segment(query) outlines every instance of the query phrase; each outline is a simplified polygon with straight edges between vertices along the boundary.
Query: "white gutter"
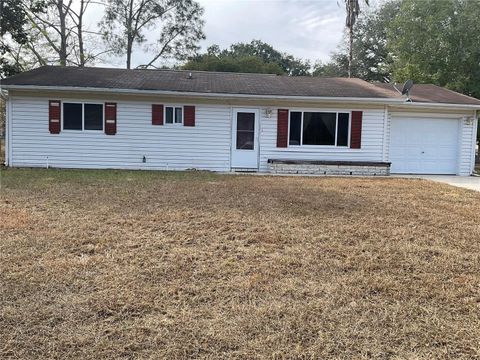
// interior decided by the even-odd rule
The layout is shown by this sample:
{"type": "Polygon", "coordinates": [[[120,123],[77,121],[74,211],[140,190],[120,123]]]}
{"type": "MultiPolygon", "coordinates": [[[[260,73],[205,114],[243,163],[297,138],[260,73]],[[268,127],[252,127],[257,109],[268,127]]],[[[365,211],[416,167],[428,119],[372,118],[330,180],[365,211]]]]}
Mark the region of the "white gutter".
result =
{"type": "Polygon", "coordinates": [[[480,110],[480,105],[462,104],[433,103],[419,102],[407,102],[402,98],[397,99],[393,98],[340,97],[301,96],[271,95],[236,94],[174,91],[152,90],[122,89],[66,86],[48,86],[26,85],[2,85],[2,89],[21,90],[36,90],[59,91],[68,91],[85,92],[123,94],[140,95],[157,95],[202,97],[228,99],[248,99],[253,100],[257,99],[270,100],[290,100],[310,102],[316,102],[320,101],[325,102],[341,102],[370,103],[411,107],[430,108],[472,109],[476,109],[480,110]]]}
{"type": "Polygon", "coordinates": [[[480,111],[480,105],[466,104],[444,103],[438,103],[416,102],[403,102],[400,106],[407,108],[409,107],[430,108],[440,108],[461,109],[479,109],[480,111]]]}

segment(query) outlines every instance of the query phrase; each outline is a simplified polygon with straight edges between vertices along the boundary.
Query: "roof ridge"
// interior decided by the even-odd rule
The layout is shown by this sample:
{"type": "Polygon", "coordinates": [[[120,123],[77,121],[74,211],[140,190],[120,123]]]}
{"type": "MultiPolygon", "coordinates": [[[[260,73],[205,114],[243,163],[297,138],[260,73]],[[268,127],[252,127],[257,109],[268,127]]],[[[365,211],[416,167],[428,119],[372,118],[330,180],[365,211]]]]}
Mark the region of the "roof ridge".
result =
{"type": "Polygon", "coordinates": [[[218,74],[243,75],[263,76],[276,77],[281,77],[295,79],[303,79],[307,78],[318,79],[334,79],[351,80],[361,82],[369,83],[369,82],[360,78],[356,77],[350,77],[352,78],[337,76],[322,76],[304,75],[294,76],[286,74],[261,73],[253,72],[244,72],[222,71],[197,70],[179,69],[174,69],[164,68],[160,69],[144,68],[136,68],[132,69],[120,68],[101,66],[86,66],[82,67],[76,66],[54,65],[44,65],[35,69],[45,68],[44,67],[56,68],[73,69],[77,70],[94,69],[100,69],[122,71],[141,71],[164,72],[175,72],[186,73],[191,72],[195,73],[218,74]]]}
{"type": "Polygon", "coordinates": [[[113,70],[120,71],[140,71],[163,72],[177,72],[186,73],[191,72],[198,73],[221,74],[246,75],[261,75],[274,77],[279,76],[288,76],[286,75],[280,75],[268,73],[241,72],[223,71],[194,70],[182,69],[174,69],[164,68],[160,69],[144,68],[136,68],[132,69],[120,68],[101,66],[86,66],[82,67],[76,66],[49,65],[48,65],[45,65],[38,68],[37,69],[44,67],[58,68],[73,69],[77,70],[92,69],[113,70]]]}

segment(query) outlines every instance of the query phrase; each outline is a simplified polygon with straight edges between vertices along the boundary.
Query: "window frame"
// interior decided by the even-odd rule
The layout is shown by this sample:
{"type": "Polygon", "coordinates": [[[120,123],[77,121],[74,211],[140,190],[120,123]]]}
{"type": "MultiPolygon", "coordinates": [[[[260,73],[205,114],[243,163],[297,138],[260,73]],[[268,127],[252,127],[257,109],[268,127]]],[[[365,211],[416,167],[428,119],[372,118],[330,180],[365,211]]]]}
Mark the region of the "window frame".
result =
{"type": "Polygon", "coordinates": [[[167,126],[183,126],[184,122],[184,116],[185,114],[184,105],[172,104],[166,104],[164,105],[163,118],[163,124],[167,126]],[[166,119],[167,115],[167,108],[169,108],[170,106],[173,110],[173,122],[175,119],[175,110],[176,108],[180,108],[182,109],[182,113],[181,122],[179,123],[174,122],[172,123],[167,123],[166,119]]]}
{"type": "Polygon", "coordinates": [[[344,111],[340,110],[334,111],[326,111],[315,109],[289,109],[288,128],[287,147],[290,148],[296,149],[304,147],[313,148],[332,148],[345,149],[350,148],[351,135],[351,131],[352,111],[344,111]],[[304,114],[305,112],[320,113],[335,113],[335,144],[331,145],[303,144],[303,130],[304,114]],[[290,145],[290,128],[291,116],[292,112],[301,112],[300,131],[300,145],[290,145]],[[345,113],[349,115],[348,120],[348,126],[347,145],[343,146],[338,146],[338,133],[339,113],[345,113]]]}
{"type": "Polygon", "coordinates": [[[98,102],[93,102],[62,100],[61,103],[61,131],[77,133],[83,132],[102,133],[105,131],[105,104],[98,102]],[[64,104],[82,104],[82,129],[77,130],[73,129],[64,129],[64,104]],[[101,105],[102,109],[102,129],[97,130],[91,129],[85,129],[85,104],[92,105],[101,105]]]}

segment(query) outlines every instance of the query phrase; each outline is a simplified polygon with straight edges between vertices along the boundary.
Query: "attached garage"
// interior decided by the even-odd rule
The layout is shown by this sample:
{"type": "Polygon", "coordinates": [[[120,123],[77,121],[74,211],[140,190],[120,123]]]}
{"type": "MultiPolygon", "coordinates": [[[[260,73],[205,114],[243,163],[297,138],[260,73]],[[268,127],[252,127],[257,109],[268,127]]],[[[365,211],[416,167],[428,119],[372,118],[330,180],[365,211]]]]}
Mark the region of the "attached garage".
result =
{"type": "Polygon", "coordinates": [[[460,148],[459,143],[460,138],[459,134],[461,122],[458,117],[452,118],[447,118],[392,116],[391,123],[390,157],[392,173],[407,174],[457,174],[459,166],[459,152],[460,148]]]}
{"type": "Polygon", "coordinates": [[[371,83],[355,78],[297,77],[257,74],[169,70],[134,70],[130,69],[44,66],[0,81],[6,97],[6,166],[74,168],[121,169],[239,171],[332,175],[360,175],[383,176],[391,173],[410,174],[453,174],[465,177],[473,173],[475,165],[475,150],[480,100],[430,84],[414,84],[406,98],[392,83],[371,83]]]}

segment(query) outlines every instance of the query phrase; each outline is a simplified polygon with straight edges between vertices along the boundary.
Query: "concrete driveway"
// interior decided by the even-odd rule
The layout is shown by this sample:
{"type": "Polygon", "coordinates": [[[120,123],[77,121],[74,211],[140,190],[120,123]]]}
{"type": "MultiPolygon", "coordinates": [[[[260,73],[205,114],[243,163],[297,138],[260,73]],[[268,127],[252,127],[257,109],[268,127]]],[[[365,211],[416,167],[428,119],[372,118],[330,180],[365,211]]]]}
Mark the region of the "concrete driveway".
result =
{"type": "Polygon", "coordinates": [[[480,192],[480,176],[459,176],[437,175],[421,175],[417,176],[409,176],[415,178],[419,178],[433,181],[448,184],[454,186],[468,189],[478,191],[480,192]]]}

